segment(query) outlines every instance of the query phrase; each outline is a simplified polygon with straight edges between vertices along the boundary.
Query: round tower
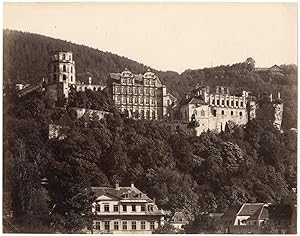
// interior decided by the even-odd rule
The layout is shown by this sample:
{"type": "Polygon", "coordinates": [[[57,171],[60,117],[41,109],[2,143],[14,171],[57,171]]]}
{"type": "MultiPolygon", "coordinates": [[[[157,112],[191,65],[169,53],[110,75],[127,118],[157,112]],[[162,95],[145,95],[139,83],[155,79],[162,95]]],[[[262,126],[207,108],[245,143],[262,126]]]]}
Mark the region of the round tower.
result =
{"type": "Polygon", "coordinates": [[[50,61],[48,65],[48,90],[51,97],[56,101],[67,99],[69,94],[70,88],[71,86],[75,86],[76,82],[75,71],[75,62],[73,59],[73,55],[71,51],[51,51],[50,54],[50,61]]]}

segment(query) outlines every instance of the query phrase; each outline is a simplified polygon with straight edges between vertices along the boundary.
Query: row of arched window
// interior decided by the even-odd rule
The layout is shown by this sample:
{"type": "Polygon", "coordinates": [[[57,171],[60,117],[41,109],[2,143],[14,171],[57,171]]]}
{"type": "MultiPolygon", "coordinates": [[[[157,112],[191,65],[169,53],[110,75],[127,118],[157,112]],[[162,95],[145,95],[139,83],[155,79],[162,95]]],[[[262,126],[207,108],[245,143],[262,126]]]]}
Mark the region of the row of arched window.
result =
{"type": "MultiPolygon", "coordinates": [[[[216,118],[217,114],[217,112],[216,108],[213,112],[213,114],[216,118]]],[[[243,116],[243,112],[241,110],[239,113],[240,118],[241,117],[243,116]]],[[[225,111],[223,110],[221,110],[221,115],[225,115],[225,111]]],[[[231,110],[230,115],[233,116],[235,115],[233,110],[232,112],[231,110]]]]}
{"type": "MultiPolygon", "coordinates": [[[[55,72],[59,72],[59,67],[57,65],[53,65],[53,70],[54,74],[55,72]]],[[[66,65],[63,65],[62,70],[62,72],[67,72],[67,68],[66,65]]],[[[73,73],[73,66],[70,67],[70,72],[73,73]]]]}
{"type": "Polygon", "coordinates": [[[147,88],[143,89],[141,86],[141,88],[133,87],[134,88],[130,87],[122,87],[116,86],[115,88],[115,92],[118,93],[126,93],[126,92],[130,94],[137,94],[144,95],[142,94],[154,96],[155,95],[155,91],[156,90],[147,88]]]}
{"type": "MultiPolygon", "coordinates": [[[[59,75],[55,74],[53,76],[53,82],[58,82],[58,76],[59,75]]],[[[64,73],[63,77],[63,81],[67,80],[67,77],[64,73]]],[[[73,81],[73,77],[71,74],[70,78],[70,82],[75,82],[73,81]]]]}
{"type": "Polygon", "coordinates": [[[144,79],[144,84],[147,85],[155,86],[156,82],[155,80],[148,79],[144,79]]]}
{"type": "MultiPolygon", "coordinates": [[[[218,106],[220,105],[225,106],[225,100],[221,100],[221,104],[219,99],[216,99],[216,102],[215,99],[212,99],[211,102],[212,105],[216,105],[218,106]]],[[[239,104],[239,101],[236,101],[235,104],[236,107],[239,107],[240,104],[240,107],[244,107],[244,103],[242,100],[239,104]]],[[[232,107],[234,106],[234,102],[232,99],[231,103],[229,100],[226,100],[226,106],[230,106],[232,107]]]]}
{"type": "Polygon", "coordinates": [[[57,54],[53,56],[52,59],[56,60],[60,59],[58,60],[70,60],[71,62],[72,59],[72,55],[67,56],[66,54],[62,54],[59,58],[59,54],[58,56],[57,54]]]}
{"type": "Polygon", "coordinates": [[[116,95],[115,98],[115,100],[119,103],[128,103],[126,102],[130,103],[139,104],[143,104],[150,105],[148,104],[155,105],[155,99],[149,98],[148,97],[144,99],[140,97],[132,97],[120,96],[116,95]]]}
{"type": "MultiPolygon", "coordinates": [[[[134,84],[135,82],[134,78],[121,78],[121,83],[124,84],[134,84]]],[[[144,79],[144,85],[146,85],[155,86],[156,84],[156,80],[144,79]]]]}

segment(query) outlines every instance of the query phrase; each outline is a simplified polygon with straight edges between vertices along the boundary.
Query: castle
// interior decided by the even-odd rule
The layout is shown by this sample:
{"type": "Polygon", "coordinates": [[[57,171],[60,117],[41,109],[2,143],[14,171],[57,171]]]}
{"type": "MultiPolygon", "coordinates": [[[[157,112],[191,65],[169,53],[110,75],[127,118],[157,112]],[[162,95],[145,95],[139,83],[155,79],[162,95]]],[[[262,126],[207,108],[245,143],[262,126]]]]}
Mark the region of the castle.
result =
{"type": "Polygon", "coordinates": [[[234,122],[235,124],[242,125],[255,118],[261,121],[271,121],[276,128],[281,129],[283,106],[279,92],[276,99],[273,99],[272,93],[270,96],[265,95],[259,98],[254,97],[248,91],[243,91],[239,94],[232,94],[227,87],[219,86],[213,91],[207,86],[198,86],[182,100],[178,101],[173,95],[167,92],[167,88],[154,73],[149,69],[143,74],[136,75],[126,68],[122,73],[110,73],[107,82],[107,86],[92,84],[92,79],[90,76],[87,85],[82,82],[76,81],[76,77],[75,62],[71,51],[54,51],[50,53],[50,61],[48,65],[48,77],[36,84],[31,86],[24,86],[18,85],[18,96],[22,96],[38,89],[45,91],[46,95],[51,98],[59,104],[65,104],[68,99],[71,88],[77,91],[84,91],[88,89],[94,91],[102,90],[106,87],[110,91],[111,97],[116,107],[130,118],[152,120],[165,120],[180,121],[191,124],[197,136],[208,130],[224,131],[229,122],[234,122]]]}
{"type": "Polygon", "coordinates": [[[167,93],[167,89],[165,85],[162,84],[160,80],[150,69],[143,75],[135,75],[130,71],[126,68],[122,73],[111,73],[108,82],[108,87],[112,96],[115,105],[123,112],[127,113],[129,117],[137,119],[158,120],[169,119],[171,105],[176,101],[175,97],[169,93],[167,93]]]}
{"type": "Polygon", "coordinates": [[[215,91],[211,91],[208,86],[198,86],[179,103],[172,108],[172,119],[185,121],[191,123],[195,131],[196,136],[198,136],[203,132],[208,130],[225,131],[227,125],[230,122],[240,125],[245,125],[250,120],[255,118],[263,122],[267,121],[271,121],[276,128],[281,129],[283,106],[279,91],[276,99],[273,99],[272,93],[270,96],[264,95],[259,99],[253,96],[248,91],[243,91],[239,94],[231,94],[229,88],[221,86],[217,86],[215,91]]]}

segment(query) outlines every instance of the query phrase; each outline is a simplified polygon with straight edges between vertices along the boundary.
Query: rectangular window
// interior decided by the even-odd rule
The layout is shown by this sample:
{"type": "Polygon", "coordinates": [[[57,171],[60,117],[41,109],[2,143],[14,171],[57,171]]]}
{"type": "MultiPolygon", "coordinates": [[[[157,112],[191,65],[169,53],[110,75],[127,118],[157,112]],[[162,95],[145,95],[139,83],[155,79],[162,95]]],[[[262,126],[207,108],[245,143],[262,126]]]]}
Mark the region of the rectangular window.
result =
{"type": "Polygon", "coordinates": [[[234,113],[232,110],[231,113],[232,117],[234,113]]]}
{"type": "Polygon", "coordinates": [[[101,222],[100,221],[96,221],[95,224],[95,228],[96,230],[100,230],[101,228],[101,222]]]}
{"type": "Polygon", "coordinates": [[[154,96],[154,90],[152,89],[150,89],[150,92],[151,96],[154,96]]]}
{"type": "Polygon", "coordinates": [[[104,221],[104,229],[108,231],[110,230],[110,221],[104,221]]]}
{"type": "Polygon", "coordinates": [[[127,221],[123,221],[122,224],[122,228],[123,230],[127,230],[127,221]]]}
{"type": "Polygon", "coordinates": [[[155,226],[154,221],[150,221],[150,230],[154,230],[155,226]]]}
{"type": "Polygon", "coordinates": [[[228,105],[226,106],[229,106],[229,102],[228,99],[226,104],[228,105]]]}
{"type": "Polygon", "coordinates": [[[109,212],[109,205],[104,205],[104,212],[109,212]]]}
{"type": "Polygon", "coordinates": [[[135,212],[136,210],[136,205],[132,205],[132,211],[135,212]]]}
{"type": "Polygon", "coordinates": [[[219,100],[217,100],[217,105],[219,105],[219,100]]]}
{"type": "Polygon", "coordinates": [[[216,117],[217,113],[217,111],[215,109],[213,112],[214,117],[216,117]]]}
{"type": "Polygon", "coordinates": [[[243,102],[241,102],[241,107],[243,107],[243,102]]]}
{"type": "Polygon", "coordinates": [[[222,109],[221,114],[224,115],[224,110],[223,111],[222,109]]]}
{"type": "Polygon", "coordinates": [[[122,208],[123,206],[123,212],[127,212],[127,205],[123,205],[122,208]]]}
{"type": "Polygon", "coordinates": [[[114,230],[119,230],[119,226],[118,221],[115,221],[114,224],[114,230]]]}
{"type": "Polygon", "coordinates": [[[136,221],[132,221],[132,230],[136,230],[136,221]]]}
{"type": "Polygon", "coordinates": [[[236,105],[238,108],[238,101],[236,101],[236,105]]]}
{"type": "Polygon", "coordinates": [[[141,229],[144,230],[145,230],[145,221],[141,221],[141,229]]]}
{"type": "Polygon", "coordinates": [[[212,103],[213,104],[215,104],[215,100],[213,98],[212,103]]]}
{"type": "Polygon", "coordinates": [[[119,208],[118,209],[118,205],[114,205],[114,212],[118,212],[119,208]]]}
{"type": "Polygon", "coordinates": [[[141,211],[145,211],[146,209],[145,205],[141,205],[141,211]]]}
{"type": "Polygon", "coordinates": [[[222,100],[222,104],[224,107],[224,100],[222,100]]]}
{"type": "Polygon", "coordinates": [[[95,207],[96,212],[100,212],[100,205],[97,204],[95,207]]]}
{"type": "Polygon", "coordinates": [[[234,106],[234,101],[231,101],[231,106],[234,106]]]}

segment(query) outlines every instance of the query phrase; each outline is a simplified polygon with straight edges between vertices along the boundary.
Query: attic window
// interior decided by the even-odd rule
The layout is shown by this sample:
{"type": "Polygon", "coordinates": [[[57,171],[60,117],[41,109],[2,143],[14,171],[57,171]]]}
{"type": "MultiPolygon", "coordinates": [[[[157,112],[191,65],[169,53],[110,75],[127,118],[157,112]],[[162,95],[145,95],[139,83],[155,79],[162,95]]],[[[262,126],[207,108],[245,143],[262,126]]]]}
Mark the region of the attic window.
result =
{"type": "Polygon", "coordinates": [[[128,194],[126,192],[124,195],[123,193],[123,198],[128,198],[128,194]]]}

